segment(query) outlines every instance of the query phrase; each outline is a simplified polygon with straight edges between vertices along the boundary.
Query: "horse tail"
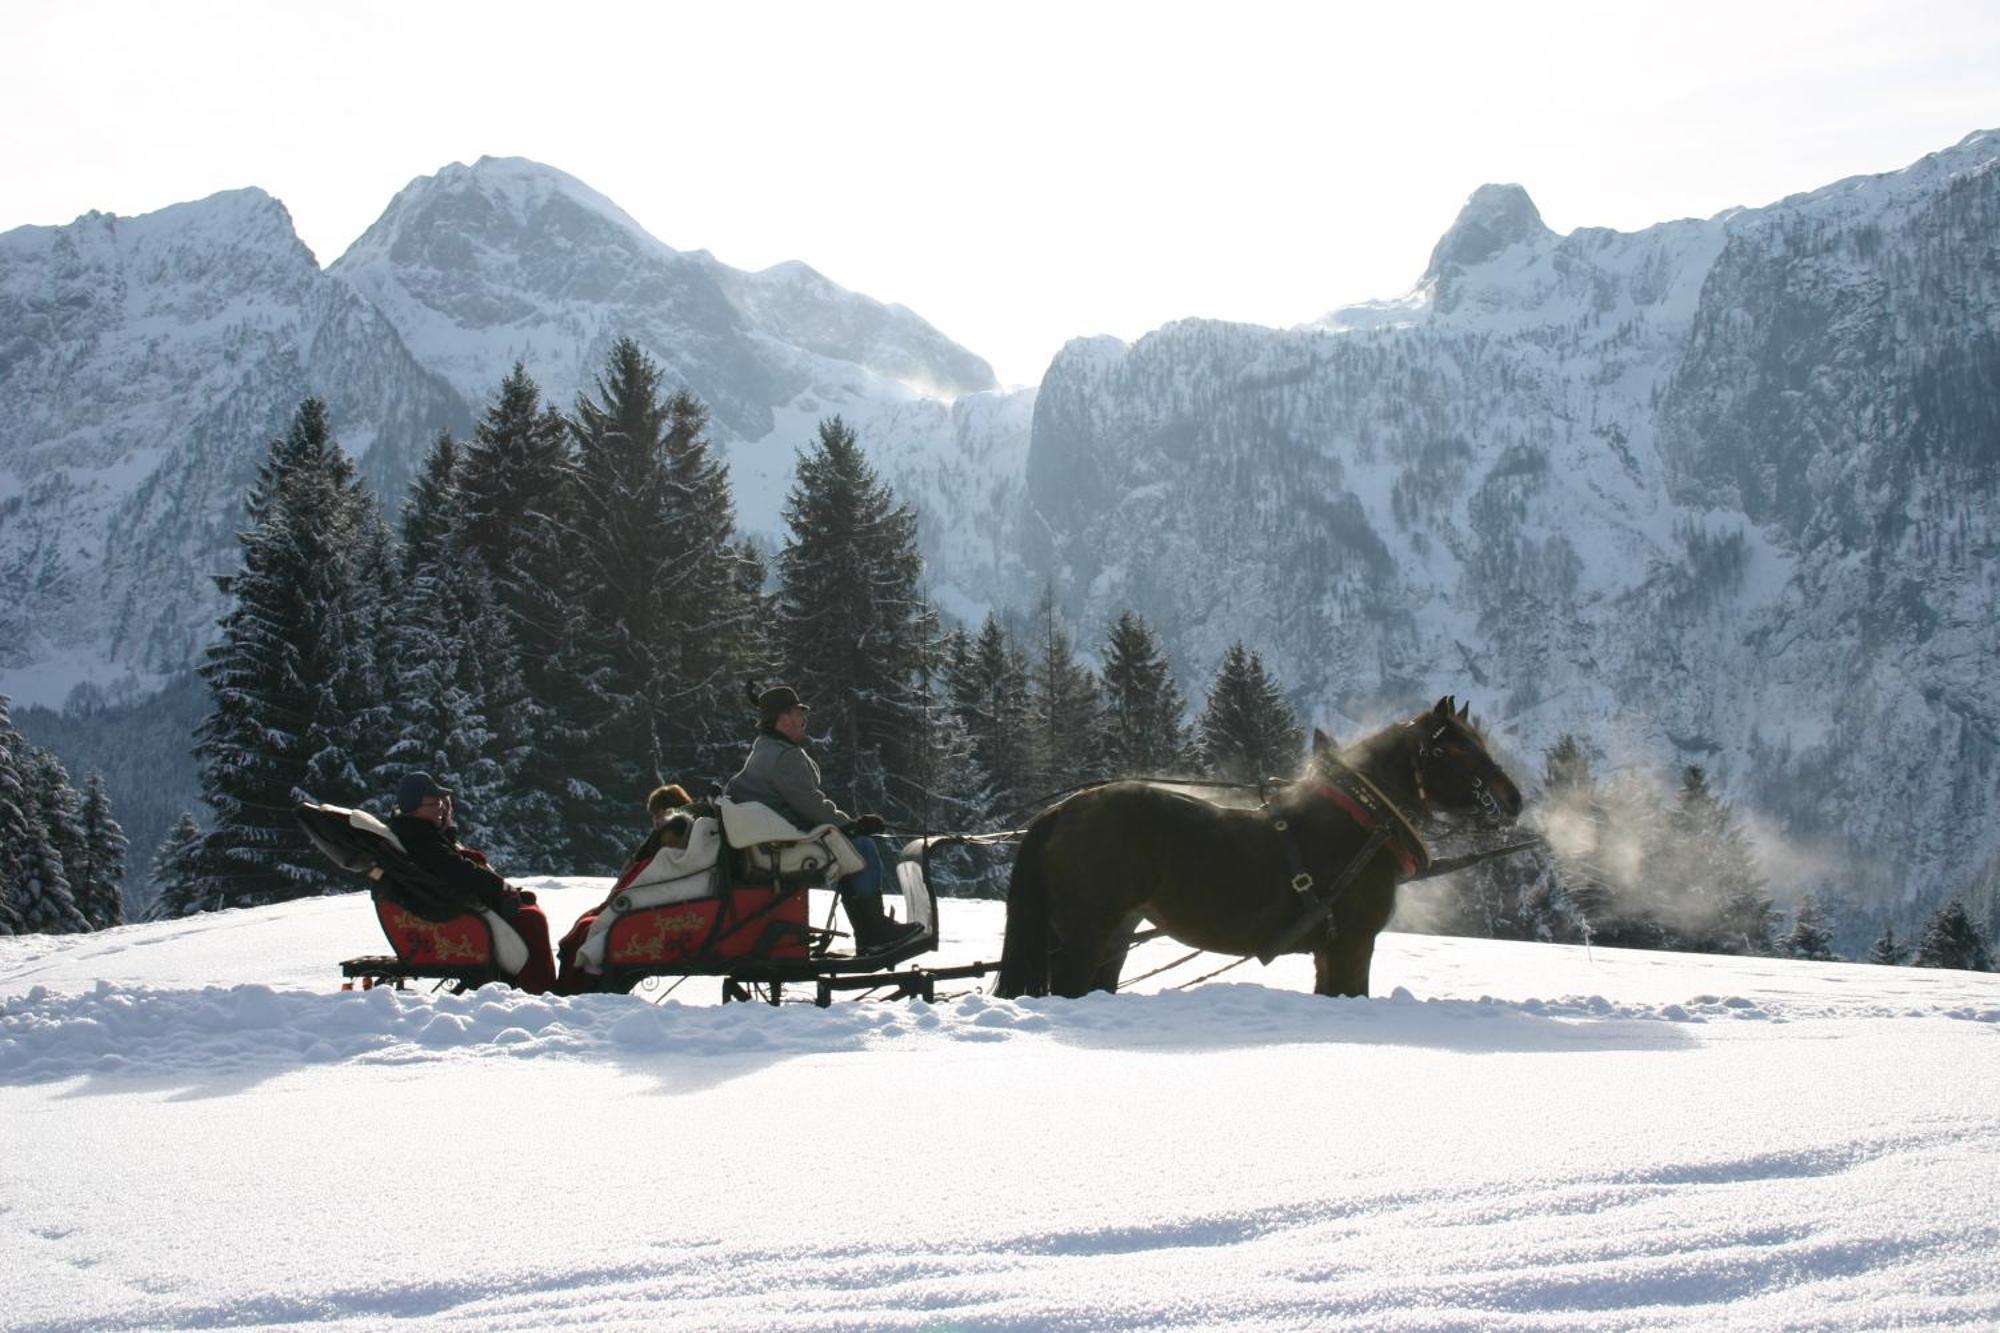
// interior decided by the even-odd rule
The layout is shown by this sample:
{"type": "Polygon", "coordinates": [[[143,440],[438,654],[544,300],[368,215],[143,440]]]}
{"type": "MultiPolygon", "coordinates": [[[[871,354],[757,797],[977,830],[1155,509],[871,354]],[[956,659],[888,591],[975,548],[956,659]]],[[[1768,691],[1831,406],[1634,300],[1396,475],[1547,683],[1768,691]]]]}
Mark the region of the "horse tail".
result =
{"type": "Polygon", "coordinates": [[[1048,905],[1048,878],[1042,858],[1059,811],[1051,809],[1032,822],[1014,860],[1006,902],[1006,918],[1001,960],[993,994],[1003,998],[1050,993],[1050,953],[1052,941],[1048,905]]]}

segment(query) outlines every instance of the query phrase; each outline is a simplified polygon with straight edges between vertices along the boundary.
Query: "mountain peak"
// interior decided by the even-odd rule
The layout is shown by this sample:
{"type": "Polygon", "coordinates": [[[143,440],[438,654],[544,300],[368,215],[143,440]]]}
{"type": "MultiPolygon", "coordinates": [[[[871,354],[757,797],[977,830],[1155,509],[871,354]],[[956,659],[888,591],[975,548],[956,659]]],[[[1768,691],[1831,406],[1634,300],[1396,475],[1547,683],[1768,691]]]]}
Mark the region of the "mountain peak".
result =
{"type": "Polygon", "coordinates": [[[1423,279],[1435,279],[1448,264],[1466,267],[1485,261],[1515,243],[1552,237],[1526,190],[1518,184],[1484,184],[1474,191],[1433,251],[1423,279]]]}
{"type": "Polygon", "coordinates": [[[578,222],[587,217],[602,221],[646,249],[670,256],[675,254],[615,203],[574,176],[528,158],[483,156],[471,165],[453,162],[432,175],[415,177],[396,195],[382,215],[354,244],[336,267],[355,268],[371,256],[389,252],[406,263],[421,249],[438,251],[432,259],[449,268],[461,260],[475,238],[514,239],[549,223],[549,208],[555,204],[558,215],[578,222]]]}

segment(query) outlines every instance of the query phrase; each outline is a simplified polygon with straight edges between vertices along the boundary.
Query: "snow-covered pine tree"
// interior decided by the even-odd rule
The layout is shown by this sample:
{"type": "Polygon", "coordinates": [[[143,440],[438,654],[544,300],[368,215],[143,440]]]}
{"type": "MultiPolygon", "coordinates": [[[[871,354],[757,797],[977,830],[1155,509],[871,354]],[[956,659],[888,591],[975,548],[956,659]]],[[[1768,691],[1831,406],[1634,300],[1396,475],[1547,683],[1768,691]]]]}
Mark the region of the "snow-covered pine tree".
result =
{"type": "Polygon", "coordinates": [[[482,561],[465,549],[462,497],[455,480],[462,454],[448,433],[434,442],[404,504],[401,574],[393,591],[390,704],[395,736],[374,776],[377,791],[390,792],[405,773],[424,770],[454,793],[459,828],[466,839],[509,861],[519,857],[510,832],[519,821],[511,808],[520,749],[491,718],[513,715],[524,695],[512,642],[482,561]]]}
{"type": "Polygon", "coordinates": [[[27,752],[28,780],[36,801],[38,818],[46,834],[71,899],[90,930],[98,928],[87,905],[92,889],[82,796],[72,784],[65,766],[53,752],[32,746],[27,752]]]}
{"type": "Polygon", "coordinates": [[[1987,972],[1992,970],[1992,958],[1988,942],[1971,919],[1961,900],[1953,899],[1933,913],[1927,923],[1913,960],[1914,966],[1987,972]]]}
{"type": "Polygon", "coordinates": [[[81,811],[83,842],[81,863],[72,874],[72,887],[80,910],[95,930],[125,924],[123,886],[129,842],[122,828],[113,815],[103,775],[94,769],[86,778],[81,811]]]}
{"type": "Polygon", "coordinates": [[[563,714],[573,755],[566,821],[577,853],[614,861],[629,836],[629,808],[663,779],[699,785],[731,766],[743,743],[738,681],[761,662],[759,602],[746,595],[745,551],[734,541],[734,510],[725,468],[706,438],[706,410],[688,393],[665,394],[660,369],[633,340],[617,341],[591,395],[580,396],[572,426],[577,462],[579,603],[586,613],[570,673],[581,687],[563,714]]]}
{"type": "Polygon", "coordinates": [[[1167,776],[1185,773],[1191,762],[1185,700],[1145,619],[1127,610],[1110,627],[1103,653],[1103,766],[1108,773],[1123,776],[1167,776]]]}
{"type": "Polygon", "coordinates": [[[1802,898],[1796,911],[1793,927],[1783,942],[1784,953],[1792,958],[1811,961],[1833,961],[1836,957],[1832,948],[1832,935],[1825,923],[1823,913],[1816,895],[1809,893],[1802,898]]]}
{"type": "Polygon", "coordinates": [[[27,750],[25,740],[12,724],[9,697],[0,694],[0,934],[18,934],[27,930],[20,911],[21,885],[29,851],[31,816],[35,806],[24,777],[21,761],[27,750]]]}
{"type": "Polygon", "coordinates": [[[1037,783],[1046,791],[1064,791],[1105,776],[1101,754],[1102,696],[1098,678],[1076,659],[1072,640],[1057,602],[1053,582],[1046,582],[1032,619],[1034,641],[1029,673],[1034,763],[1037,783]]]}
{"type": "MultiPolygon", "coordinates": [[[[1555,854],[1520,891],[1516,917],[1520,938],[1567,943],[1590,943],[1596,938],[1600,922],[1608,917],[1613,889],[1600,860],[1608,829],[1590,754],[1578,736],[1565,732],[1545,754],[1539,814],[1555,854]]],[[[1493,906],[1497,935],[1508,912],[1504,897],[1493,906]]]]}
{"type": "Polygon", "coordinates": [[[989,613],[977,638],[956,646],[946,660],[947,680],[955,712],[970,741],[974,759],[991,790],[986,823],[1004,822],[1023,817],[1026,804],[1047,792],[1033,786],[1034,776],[1027,663],[996,616],[989,613]]]}
{"type": "Polygon", "coordinates": [[[1276,681],[1267,672],[1260,656],[1238,642],[1229,647],[1207,692],[1206,704],[1195,725],[1200,764],[1210,776],[1222,781],[1255,782],[1274,776],[1289,779],[1297,773],[1305,756],[1305,732],[1276,681]]]}
{"type": "Polygon", "coordinates": [[[202,876],[213,882],[200,898],[206,904],[257,904],[352,887],[313,850],[292,822],[295,805],[303,797],[353,806],[371,794],[364,775],[386,730],[377,655],[380,614],[373,579],[386,575],[388,542],[379,514],[346,455],[332,439],[324,403],[310,397],[302,402],[287,434],[273,441],[248,498],[249,527],[240,534],[243,568],[225,583],[232,600],[199,672],[210,691],[213,708],[196,732],[204,798],[218,818],[207,838],[202,876]]]}
{"type": "Polygon", "coordinates": [[[1684,768],[1677,803],[1667,814],[1664,841],[1649,859],[1649,878],[1656,863],[1670,867],[1668,878],[1677,896],[1667,904],[1667,924],[1681,935],[1676,946],[1694,951],[1767,956],[1774,951],[1775,909],[1741,827],[1727,803],[1715,795],[1701,766],[1691,765],[1684,768]]]}
{"type": "Polygon", "coordinates": [[[71,845],[73,855],[82,843],[80,822],[75,819],[80,805],[55,756],[30,746],[0,708],[0,838],[0,859],[10,874],[0,891],[10,902],[9,922],[18,920],[20,933],[81,933],[92,928],[77,907],[62,856],[62,845],[71,845]]]}
{"type": "Polygon", "coordinates": [[[920,815],[925,703],[921,685],[923,668],[938,633],[935,613],[918,593],[922,570],[914,511],[900,503],[869,465],[852,430],[836,417],[821,422],[815,441],[798,454],[795,479],[783,512],[787,530],[779,558],[774,640],[788,680],[813,707],[812,731],[827,740],[820,756],[827,793],[853,813],[874,812],[905,821],[920,815]]]}
{"type": "Polygon", "coordinates": [[[572,754],[588,747],[588,737],[565,721],[581,671],[583,607],[577,595],[575,462],[570,452],[568,423],[559,411],[542,403],[538,386],[517,362],[483,414],[455,472],[460,492],[464,546],[490,578],[493,601],[504,623],[504,637],[472,627],[488,641],[478,650],[484,663],[497,666],[509,642],[521,682],[517,691],[497,682],[488,688],[490,722],[503,734],[502,748],[518,757],[508,813],[508,841],[517,854],[538,866],[559,870],[573,864],[564,820],[572,754]],[[503,694],[517,700],[502,709],[503,694]]]}
{"type": "Polygon", "coordinates": [[[210,878],[204,870],[206,838],[192,814],[184,811],[156,849],[149,871],[154,897],[146,920],[175,919],[203,911],[217,910],[228,905],[224,896],[228,884],[210,878]]]}
{"type": "Polygon", "coordinates": [[[398,580],[396,542],[373,497],[357,476],[345,497],[349,507],[349,567],[344,576],[329,587],[319,631],[322,641],[339,647],[326,654],[327,674],[320,679],[321,705],[306,733],[309,755],[302,791],[309,793],[340,792],[353,794],[353,803],[386,815],[394,796],[374,781],[396,736],[390,691],[398,631],[396,593],[398,580]]]}
{"type": "MultiPolygon", "coordinates": [[[[923,831],[980,829],[992,805],[992,789],[974,753],[972,739],[958,716],[950,690],[954,664],[962,662],[970,653],[970,640],[963,630],[954,630],[936,642],[927,657],[920,684],[925,709],[924,737],[917,770],[911,775],[915,784],[913,827],[923,831]]],[[[927,872],[933,890],[942,896],[986,896],[1005,889],[1006,873],[996,870],[996,858],[989,849],[935,848],[927,872]]]]}
{"type": "Polygon", "coordinates": [[[666,473],[663,573],[657,584],[661,650],[655,658],[663,693],[656,697],[655,724],[660,740],[659,776],[698,791],[705,782],[725,779],[741,762],[745,739],[739,682],[747,675],[763,679],[771,661],[772,600],[763,592],[766,564],[752,543],[737,541],[733,492],[726,466],[707,436],[708,412],[691,394],[677,391],[667,402],[669,426],[664,442],[666,473]]]}
{"type": "Polygon", "coordinates": [[[1886,966],[1901,966],[1908,962],[1909,956],[1909,947],[1896,938],[1892,924],[1885,923],[1882,931],[1871,946],[1865,960],[1871,964],[1886,966]]]}
{"type": "Polygon", "coordinates": [[[37,812],[29,815],[13,901],[25,933],[81,933],[92,928],[77,908],[60,855],[37,812]]]}

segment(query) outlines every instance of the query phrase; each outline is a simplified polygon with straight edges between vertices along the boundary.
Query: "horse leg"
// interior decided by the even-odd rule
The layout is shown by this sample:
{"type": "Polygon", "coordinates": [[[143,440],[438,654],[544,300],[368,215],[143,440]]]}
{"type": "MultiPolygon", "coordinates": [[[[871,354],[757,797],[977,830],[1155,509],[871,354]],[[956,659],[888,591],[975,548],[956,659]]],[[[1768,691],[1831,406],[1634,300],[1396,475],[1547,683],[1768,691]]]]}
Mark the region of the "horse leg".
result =
{"type": "Polygon", "coordinates": [[[1050,953],[1048,993],[1072,998],[1081,996],[1094,989],[1110,989],[1115,986],[1116,968],[1122,966],[1123,942],[1114,929],[1086,914],[1073,914],[1055,928],[1055,946],[1050,953]],[[1106,956],[1115,957],[1111,985],[1106,985],[1102,979],[1106,956]]]}
{"type": "Polygon", "coordinates": [[[1116,992],[1136,927],[1143,918],[1142,912],[1134,911],[1126,916],[1114,929],[1105,942],[1099,965],[1093,978],[1092,988],[1109,992],[1116,992]]]}
{"type": "Polygon", "coordinates": [[[1373,933],[1351,931],[1338,933],[1319,944],[1315,951],[1315,994],[1331,996],[1367,997],[1374,940],[1373,933]]]}

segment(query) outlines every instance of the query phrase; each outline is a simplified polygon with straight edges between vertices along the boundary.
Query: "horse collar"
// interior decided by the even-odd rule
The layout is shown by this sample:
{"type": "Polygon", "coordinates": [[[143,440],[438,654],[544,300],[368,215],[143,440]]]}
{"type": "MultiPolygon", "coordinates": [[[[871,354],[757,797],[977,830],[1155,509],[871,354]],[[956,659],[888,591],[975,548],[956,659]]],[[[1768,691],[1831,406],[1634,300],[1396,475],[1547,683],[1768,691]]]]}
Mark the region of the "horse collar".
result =
{"type": "Polygon", "coordinates": [[[1379,825],[1388,828],[1391,848],[1397,858],[1403,877],[1407,878],[1429,867],[1433,859],[1422,837],[1407,816],[1363,774],[1342,764],[1323,761],[1318,766],[1320,779],[1319,790],[1362,829],[1371,831],[1379,825]]]}

